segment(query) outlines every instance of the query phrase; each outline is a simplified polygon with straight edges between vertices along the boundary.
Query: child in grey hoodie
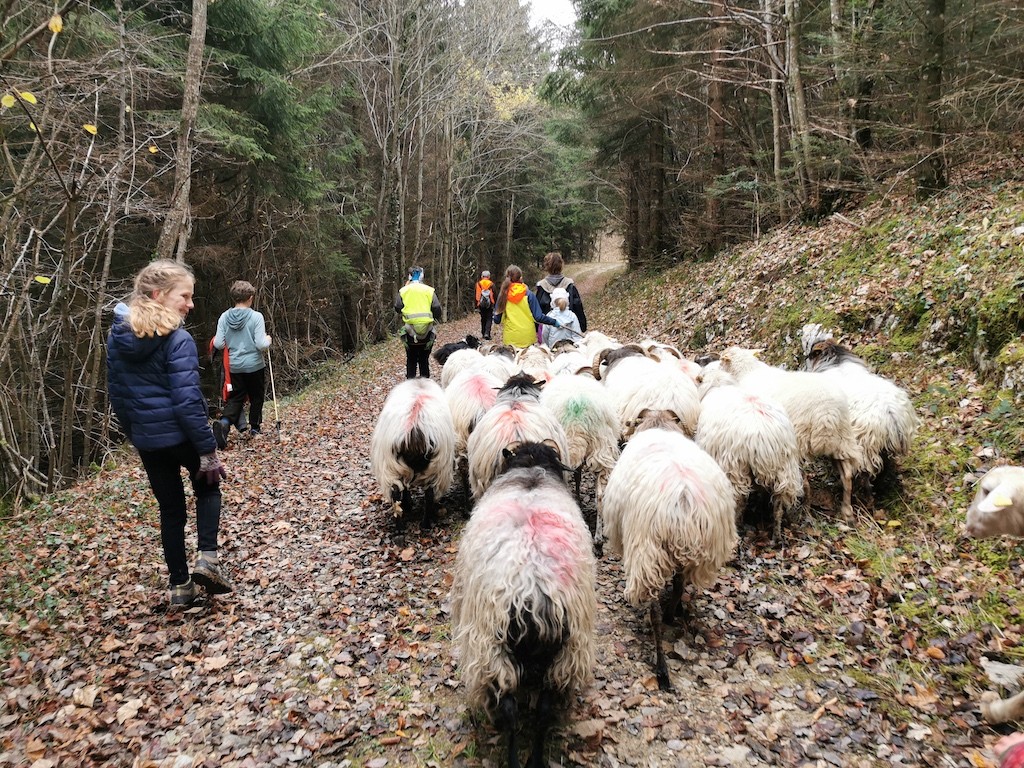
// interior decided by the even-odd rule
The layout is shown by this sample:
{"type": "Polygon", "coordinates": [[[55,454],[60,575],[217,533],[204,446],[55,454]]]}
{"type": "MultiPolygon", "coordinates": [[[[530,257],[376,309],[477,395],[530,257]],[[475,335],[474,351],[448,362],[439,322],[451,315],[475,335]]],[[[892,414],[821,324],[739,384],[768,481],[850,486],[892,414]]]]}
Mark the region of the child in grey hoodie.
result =
{"type": "Polygon", "coordinates": [[[271,346],[271,337],[266,334],[264,316],[252,309],[255,293],[255,287],[247,281],[235,281],[230,288],[230,295],[236,306],[220,315],[213,344],[216,349],[228,349],[228,364],[226,372],[228,395],[221,419],[214,423],[214,432],[219,449],[226,447],[228,434],[233,423],[240,432],[244,431],[242,411],[245,401],[249,400],[249,429],[252,436],[261,434],[265,393],[265,363],[263,352],[271,346]]]}
{"type": "Polygon", "coordinates": [[[575,313],[568,308],[569,302],[569,293],[563,288],[556,288],[551,294],[552,309],[546,315],[559,321],[559,326],[543,325],[542,340],[547,347],[551,348],[559,341],[567,339],[576,343],[581,334],[579,321],[575,313]]]}

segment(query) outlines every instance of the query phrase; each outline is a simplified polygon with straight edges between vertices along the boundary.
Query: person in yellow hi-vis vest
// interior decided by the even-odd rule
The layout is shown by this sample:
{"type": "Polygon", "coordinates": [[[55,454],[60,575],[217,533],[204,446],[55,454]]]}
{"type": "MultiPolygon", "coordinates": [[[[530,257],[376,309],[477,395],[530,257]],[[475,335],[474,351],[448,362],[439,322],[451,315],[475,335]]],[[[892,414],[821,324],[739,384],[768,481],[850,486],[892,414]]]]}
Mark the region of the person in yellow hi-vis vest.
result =
{"type": "Polygon", "coordinates": [[[418,368],[420,377],[430,378],[429,355],[436,336],[433,328],[434,322],[440,322],[442,310],[434,289],[423,282],[423,267],[414,266],[409,269],[409,280],[400,290],[394,306],[396,312],[402,316],[403,326],[399,334],[405,346],[406,352],[406,379],[416,378],[418,368]]]}
{"type": "Polygon", "coordinates": [[[515,265],[509,265],[505,273],[505,278],[499,292],[493,321],[503,326],[503,342],[519,349],[523,349],[537,343],[537,323],[561,327],[560,322],[556,319],[543,314],[536,296],[522,281],[523,274],[521,268],[515,265]]]}

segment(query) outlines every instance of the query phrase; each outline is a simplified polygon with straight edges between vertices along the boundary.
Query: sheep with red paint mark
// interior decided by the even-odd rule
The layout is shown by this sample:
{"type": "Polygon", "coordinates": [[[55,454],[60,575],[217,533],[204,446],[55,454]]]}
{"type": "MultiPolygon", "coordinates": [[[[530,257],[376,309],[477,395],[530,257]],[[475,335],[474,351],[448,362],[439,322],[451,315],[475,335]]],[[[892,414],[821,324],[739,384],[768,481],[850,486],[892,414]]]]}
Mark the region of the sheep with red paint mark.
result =
{"type": "Polygon", "coordinates": [[[754,486],[762,488],[771,495],[774,539],[780,539],[784,512],[795,505],[804,492],[796,431],[785,409],[771,398],[744,388],[716,362],[705,366],[700,375],[701,408],[694,440],[718,462],[732,483],[736,496],[737,526],[741,523],[742,512],[754,486]]]}
{"type": "Polygon", "coordinates": [[[610,477],[604,495],[603,516],[610,551],[620,554],[626,578],[625,597],[635,606],[648,605],[656,653],[656,676],[661,690],[670,690],[672,685],[661,641],[661,621],[672,622],[681,604],[682,593],[687,583],[699,589],[713,584],[721,567],[732,557],[737,544],[735,516],[735,493],[726,475],[713,458],[685,435],[676,415],[666,411],[646,411],[641,414],[635,434],[626,445],[610,477]],[[659,601],[662,590],[671,581],[671,598],[664,611],[659,601]]]}
{"type": "Polygon", "coordinates": [[[560,453],[549,444],[525,443],[503,449],[501,473],[480,498],[462,534],[455,563],[451,605],[453,643],[462,680],[470,706],[485,710],[496,726],[507,732],[508,766],[519,766],[516,742],[519,699],[536,693],[536,724],[529,766],[546,766],[544,748],[547,731],[561,702],[585,687],[591,679],[595,656],[596,574],[589,532],[577,505],[563,479],[560,453]]]}
{"type": "Polygon", "coordinates": [[[434,521],[437,511],[437,499],[447,493],[453,480],[455,455],[455,432],[449,407],[441,387],[430,379],[418,378],[404,381],[394,387],[385,400],[371,439],[371,468],[384,496],[390,498],[395,519],[400,521],[411,505],[411,490],[423,489],[425,493],[423,524],[428,525],[434,521]]]}
{"type": "Polygon", "coordinates": [[[467,443],[470,435],[483,415],[495,404],[498,391],[503,383],[494,375],[483,369],[467,369],[459,372],[444,391],[452,417],[455,433],[455,448],[456,464],[468,493],[467,443]]]}
{"type": "Polygon", "coordinates": [[[569,452],[564,429],[556,417],[539,403],[541,384],[528,374],[520,373],[509,378],[497,395],[495,405],[481,417],[467,442],[469,481],[474,498],[480,498],[501,470],[504,450],[510,444],[552,440],[561,457],[567,457],[569,452]]]}

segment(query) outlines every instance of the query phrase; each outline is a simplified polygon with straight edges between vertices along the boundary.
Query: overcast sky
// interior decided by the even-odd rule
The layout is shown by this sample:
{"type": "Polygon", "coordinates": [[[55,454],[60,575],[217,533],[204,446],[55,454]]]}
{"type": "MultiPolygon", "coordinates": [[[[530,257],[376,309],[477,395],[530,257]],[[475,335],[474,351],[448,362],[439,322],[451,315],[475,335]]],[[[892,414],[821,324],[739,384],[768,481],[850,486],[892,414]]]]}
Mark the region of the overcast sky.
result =
{"type": "Polygon", "coordinates": [[[558,26],[571,25],[576,19],[575,11],[570,0],[522,0],[523,5],[528,2],[531,9],[530,13],[531,25],[540,26],[545,21],[550,21],[558,26]]]}

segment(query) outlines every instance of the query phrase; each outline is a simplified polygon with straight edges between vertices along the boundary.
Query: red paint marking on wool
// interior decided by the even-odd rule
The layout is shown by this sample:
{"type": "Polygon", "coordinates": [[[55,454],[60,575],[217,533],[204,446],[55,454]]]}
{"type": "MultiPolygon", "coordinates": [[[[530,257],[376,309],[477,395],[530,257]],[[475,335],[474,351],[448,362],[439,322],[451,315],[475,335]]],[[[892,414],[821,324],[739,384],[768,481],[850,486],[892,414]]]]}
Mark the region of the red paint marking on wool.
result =
{"type": "Polygon", "coordinates": [[[521,438],[525,431],[523,426],[527,415],[522,411],[514,406],[499,414],[497,425],[498,429],[497,439],[496,443],[499,445],[505,445],[521,438]]]}
{"type": "Polygon", "coordinates": [[[415,427],[418,421],[420,413],[429,399],[430,401],[430,395],[426,394],[419,394],[416,398],[411,407],[406,420],[405,432],[409,432],[415,427]]]}
{"type": "Polygon", "coordinates": [[[677,490],[680,482],[691,492],[695,503],[703,506],[707,498],[705,487],[700,476],[687,466],[678,463],[672,462],[662,482],[661,493],[664,496],[677,490]]]}
{"type": "Polygon", "coordinates": [[[747,401],[757,415],[762,416],[767,415],[767,408],[765,403],[760,398],[752,394],[746,396],[747,401]]]}
{"type": "Polygon", "coordinates": [[[566,586],[573,582],[575,562],[578,558],[577,542],[573,529],[563,516],[549,509],[530,509],[524,526],[534,547],[549,561],[560,584],[566,586]]]}
{"type": "Polygon", "coordinates": [[[488,382],[486,377],[480,376],[476,376],[469,379],[469,394],[476,400],[485,405],[490,406],[494,404],[496,400],[497,393],[488,382]]]}

